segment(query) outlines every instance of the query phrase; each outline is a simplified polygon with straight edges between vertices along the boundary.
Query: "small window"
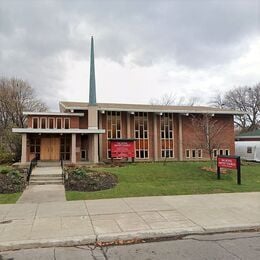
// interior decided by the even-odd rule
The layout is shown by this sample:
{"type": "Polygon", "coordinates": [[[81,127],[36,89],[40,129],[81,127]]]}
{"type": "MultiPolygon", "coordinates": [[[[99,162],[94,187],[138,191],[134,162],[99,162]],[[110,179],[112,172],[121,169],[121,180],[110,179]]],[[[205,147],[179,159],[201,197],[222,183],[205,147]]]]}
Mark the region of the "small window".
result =
{"type": "Polygon", "coordinates": [[[64,127],[65,129],[69,129],[70,127],[70,119],[69,118],[65,118],[64,121],[64,127]]]}
{"type": "Polygon", "coordinates": [[[57,118],[56,121],[56,123],[57,129],[61,129],[62,127],[62,122],[61,118],[57,118]]]}
{"type": "Polygon", "coordinates": [[[225,149],[225,155],[228,156],[230,155],[230,153],[229,149],[225,149]]]}
{"type": "Polygon", "coordinates": [[[188,149],[186,149],[186,158],[190,158],[190,150],[188,149]]]}
{"type": "Polygon", "coordinates": [[[220,149],[219,151],[219,155],[223,155],[223,149],[220,149]]]}
{"type": "Polygon", "coordinates": [[[192,158],[196,158],[196,150],[192,150],[192,158]]]}
{"type": "Polygon", "coordinates": [[[54,119],[52,118],[50,118],[48,119],[49,123],[48,121],[49,125],[49,129],[53,129],[54,127],[54,119]]]}
{"type": "Polygon", "coordinates": [[[215,159],[218,155],[218,150],[217,149],[213,149],[213,156],[215,159]]]}
{"type": "Polygon", "coordinates": [[[42,129],[46,129],[47,125],[46,127],[46,123],[47,119],[45,118],[41,118],[41,127],[42,129]]]}
{"type": "Polygon", "coordinates": [[[86,160],[86,150],[81,150],[81,160],[86,160]]]}
{"type": "Polygon", "coordinates": [[[198,158],[202,158],[202,150],[200,149],[197,150],[198,156],[198,158]]]}
{"type": "Polygon", "coordinates": [[[32,126],[34,129],[38,128],[38,118],[33,118],[32,121],[32,126]]]}
{"type": "Polygon", "coordinates": [[[252,152],[252,147],[247,147],[247,153],[251,154],[252,152]]]}

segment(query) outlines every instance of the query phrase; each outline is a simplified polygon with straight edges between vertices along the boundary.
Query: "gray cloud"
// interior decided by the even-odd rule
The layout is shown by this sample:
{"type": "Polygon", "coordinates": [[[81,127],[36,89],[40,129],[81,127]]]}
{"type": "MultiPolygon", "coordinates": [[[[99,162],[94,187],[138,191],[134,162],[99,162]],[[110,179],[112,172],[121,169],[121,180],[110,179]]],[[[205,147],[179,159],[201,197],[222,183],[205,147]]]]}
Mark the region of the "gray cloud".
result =
{"type": "Polygon", "coordinates": [[[260,4],[258,0],[246,1],[209,1],[203,0],[191,1],[187,0],[181,1],[132,1],[60,1],[2,0],[0,4],[0,73],[7,76],[15,76],[25,78],[29,80],[50,106],[57,102],[55,96],[50,95],[60,84],[66,69],[61,58],[66,52],[71,53],[76,60],[88,60],[89,54],[89,40],[91,35],[95,35],[96,45],[96,56],[104,58],[124,64],[125,57],[130,54],[134,63],[143,66],[148,66],[163,61],[195,69],[202,69],[206,67],[227,63],[238,57],[247,50],[251,37],[259,33],[260,4]]]}

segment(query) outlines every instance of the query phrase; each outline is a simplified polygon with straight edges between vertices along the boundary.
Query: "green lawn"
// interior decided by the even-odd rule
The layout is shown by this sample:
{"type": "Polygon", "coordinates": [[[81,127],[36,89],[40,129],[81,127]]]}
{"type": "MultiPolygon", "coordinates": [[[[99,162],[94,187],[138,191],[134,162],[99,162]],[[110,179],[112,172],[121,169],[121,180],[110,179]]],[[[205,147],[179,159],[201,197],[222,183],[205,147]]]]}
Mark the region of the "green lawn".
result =
{"type": "Polygon", "coordinates": [[[118,176],[119,183],[115,188],[108,190],[93,192],[81,192],[67,191],[66,194],[67,200],[95,199],[108,198],[117,198],[121,197],[171,195],[188,194],[202,194],[228,192],[239,192],[260,191],[260,164],[252,163],[242,166],[242,185],[236,185],[236,171],[232,171],[228,174],[221,176],[221,180],[216,180],[216,174],[201,170],[201,166],[208,166],[209,162],[167,162],[165,166],[163,163],[144,163],[130,164],[124,167],[118,167],[101,169],[97,169],[113,173],[118,176]]]}
{"type": "Polygon", "coordinates": [[[13,193],[11,194],[0,194],[0,204],[11,204],[16,203],[16,202],[19,198],[21,195],[21,193],[13,193]]]}

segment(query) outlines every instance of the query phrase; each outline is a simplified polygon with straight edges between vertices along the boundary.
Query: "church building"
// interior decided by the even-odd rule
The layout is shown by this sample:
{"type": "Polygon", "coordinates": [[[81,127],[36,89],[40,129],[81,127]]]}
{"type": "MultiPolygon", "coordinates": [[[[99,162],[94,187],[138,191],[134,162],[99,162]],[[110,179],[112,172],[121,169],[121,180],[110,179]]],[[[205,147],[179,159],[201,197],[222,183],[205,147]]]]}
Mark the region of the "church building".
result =
{"type": "Polygon", "coordinates": [[[105,103],[97,103],[96,96],[94,53],[94,47],[93,38],[91,39],[89,95],[89,102],[81,102],[61,101],[59,104],[60,112],[23,112],[27,117],[27,128],[13,128],[13,132],[22,134],[22,144],[21,163],[25,164],[34,158],[43,161],[57,161],[63,159],[66,163],[73,164],[96,163],[111,160],[111,141],[116,140],[131,140],[134,145],[134,161],[150,161],[171,160],[209,160],[209,152],[198,141],[198,134],[194,128],[193,119],[208,115],[214,119],[215,127],[221,130],[218,134],[219,144],[213,152],[213,156],[234,154],[234,125],[233,116],[241,112],[210,107],[194,106],[175,106],[105,103]]]}

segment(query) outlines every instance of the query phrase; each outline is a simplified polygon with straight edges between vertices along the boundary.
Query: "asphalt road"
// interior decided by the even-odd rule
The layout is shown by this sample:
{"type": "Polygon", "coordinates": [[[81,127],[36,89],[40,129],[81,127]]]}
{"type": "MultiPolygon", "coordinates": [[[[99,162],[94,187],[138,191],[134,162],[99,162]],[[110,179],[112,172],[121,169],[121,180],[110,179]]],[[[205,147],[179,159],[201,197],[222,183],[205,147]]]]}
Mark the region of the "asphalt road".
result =
{"type": "Polygon", "coordinates": [[[176,240],[161,241],[155,242],[129,245],[105,247],[104,248],[89,246],[68,247],[46,248],[32,249],[4,252],[0,252],[0,260],[9,260],[13,259],[22,260],[36,260],[40,259],[63,260],[71,259],[75,260],[80,259],[88,260],[89,259],[93,260],[114,259],[121,259],[125,260],[130,259],[146,260],[157,259],[163,260],[172,259],[176,260],[181,259],[196,259],[200,260],[205,259],[218,259],[225,260],[240,259],[253,260],[260,259],[260,232],[243,232],[241,233],[233,233],[206,235],[188,236],[182,239],[176,240]]]}

